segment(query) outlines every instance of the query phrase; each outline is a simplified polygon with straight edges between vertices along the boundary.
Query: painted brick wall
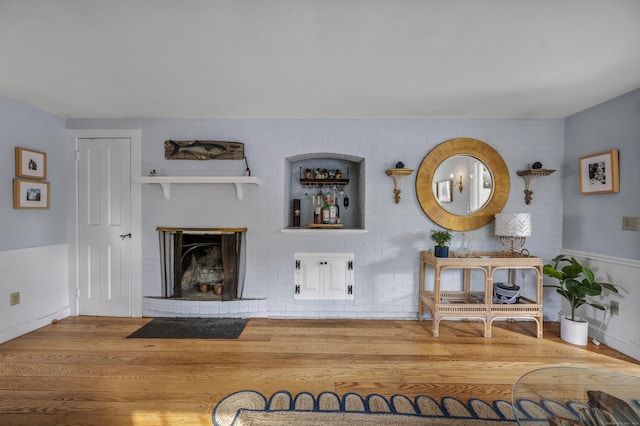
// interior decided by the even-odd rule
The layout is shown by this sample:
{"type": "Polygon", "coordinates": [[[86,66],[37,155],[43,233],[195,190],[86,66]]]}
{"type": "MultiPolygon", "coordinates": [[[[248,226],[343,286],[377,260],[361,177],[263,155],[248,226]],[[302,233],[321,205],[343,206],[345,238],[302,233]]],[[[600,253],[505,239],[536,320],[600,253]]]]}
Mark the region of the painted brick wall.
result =
{"type": "MultiPolygon", "coordinates": [[[[259,304],[263,314],[273,317],[333,318],[416,318],[419,252],[433,247],[426,233],[434,226],[421,210],[415,194],[415,172],[403,181],[401,203],[393,202],[393,181],[383,172],[401,159],[408,168],[416,169],[429,150],[446,140],[458,137],[470,137],[488,142],[503,156],[511,174],[511,191],[505,212],[532,212],[534,229],[526,244],[530,252],[547,260],[559,253],[562,245],[562,171],[564,144],[564,120],[494,120],[69,120],[68,128],[142,128],[143,150],[143,173],[155,168],[159,175],[242,175],[245,167],[243,161],[164,161],[163,141],[167,140],[210,139],[244,142],[252,174],[262,179],[262,186],[245,186],[244,201],[237,200],[233,185],[174,185],[171,200],[164,200],[158,185],[143,185],[143,296],[160,295],[160,275],[157,226],[247,227],[247,279],[244,296],[267,299],[259,304]],[[369,233],[362,235],[286,235],[281,233],[290,200],[285,199],[285,158],[313,152],[330,152],[365,157],[365,226],[369,233]],[[293,301],[293,252],[333,252],[355,252],[355,301],[293,301]],[[555,174],[535,181],[532,205],[524,204],[524,181],[514,173],[535,161],[541,161],[545,168],[558,169],[555,174]]],[[[491,225],[470,232],[475,250],[492,250],[500,248],[491,225]]],[[[545,291],[545,315],[557,320],[558,302],[552,294],[545,291]]]]}

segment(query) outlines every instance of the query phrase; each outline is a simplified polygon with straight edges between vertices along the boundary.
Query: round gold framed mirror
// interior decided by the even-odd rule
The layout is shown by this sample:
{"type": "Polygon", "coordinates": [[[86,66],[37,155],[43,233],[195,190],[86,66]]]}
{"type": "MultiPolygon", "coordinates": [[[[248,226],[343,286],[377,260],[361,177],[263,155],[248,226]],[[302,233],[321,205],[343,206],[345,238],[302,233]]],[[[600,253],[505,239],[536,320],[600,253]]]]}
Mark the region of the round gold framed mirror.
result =
{"type": "Polygon", "coordinates": [[[488,144],[477,139],[465,138],[458,138],[443,142],[431,150],[425,157],[419,167],[416,177],[416,192],[418,200],[425,214],[434,222],[444,228],[456,231],[469,231],[483,226],[494,220],[494,215],[504,208],[510,192],[510,181],[508,169],[500,154],[488,144]]]}

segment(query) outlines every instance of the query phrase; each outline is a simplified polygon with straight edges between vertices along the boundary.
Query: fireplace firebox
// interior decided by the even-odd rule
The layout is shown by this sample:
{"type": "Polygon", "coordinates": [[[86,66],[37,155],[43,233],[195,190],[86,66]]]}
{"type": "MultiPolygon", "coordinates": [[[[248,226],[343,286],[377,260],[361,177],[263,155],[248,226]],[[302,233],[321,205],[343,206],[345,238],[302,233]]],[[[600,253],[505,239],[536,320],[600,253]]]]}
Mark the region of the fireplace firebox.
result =
{"type": "Polygon", "coordinates": [[[171,228],[159,227],[160,251],[162,279],[162,297],[186,300],[220,300],[225,301],[242,299],[245,271],[245,238],[246,228],[171,228]]]}

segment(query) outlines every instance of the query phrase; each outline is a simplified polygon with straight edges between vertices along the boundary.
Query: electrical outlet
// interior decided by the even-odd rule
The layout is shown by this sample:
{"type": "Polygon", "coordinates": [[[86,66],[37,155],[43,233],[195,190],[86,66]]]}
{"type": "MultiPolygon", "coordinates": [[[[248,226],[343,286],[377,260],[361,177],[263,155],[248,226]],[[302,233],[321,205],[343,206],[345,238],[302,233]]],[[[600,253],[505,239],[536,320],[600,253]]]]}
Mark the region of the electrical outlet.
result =
{"type": "Polygon", "coordinates": [[[623,230],[640,231],[640,217],[623,217],[623,230]]]}
{"type": "Polygon", "coordinates": [[[610,314],[613,315],[618,315],[619,313],[619,303],[616,301],[611,301],[610,304],[610,314]]]}
{"type": "Polygon", "coordinates": [[[15,292],[10,294],[10,305],[12,306],[20,304],[20,292],[15,292]]]}

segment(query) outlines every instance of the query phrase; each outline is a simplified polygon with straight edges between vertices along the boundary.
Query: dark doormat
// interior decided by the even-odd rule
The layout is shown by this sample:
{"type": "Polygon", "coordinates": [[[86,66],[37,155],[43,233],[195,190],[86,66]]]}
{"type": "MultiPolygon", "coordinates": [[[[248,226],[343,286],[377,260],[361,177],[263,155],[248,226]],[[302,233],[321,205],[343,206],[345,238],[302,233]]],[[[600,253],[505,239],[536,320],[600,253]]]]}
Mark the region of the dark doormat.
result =
{"type": "Polygon", "coordinates": [[[154,319],[127,337],[132,338],[204,339],[238,339],[249,319],[231,318],[199,318],[185,317],[173,318],[159,317],[154,319]]]}

